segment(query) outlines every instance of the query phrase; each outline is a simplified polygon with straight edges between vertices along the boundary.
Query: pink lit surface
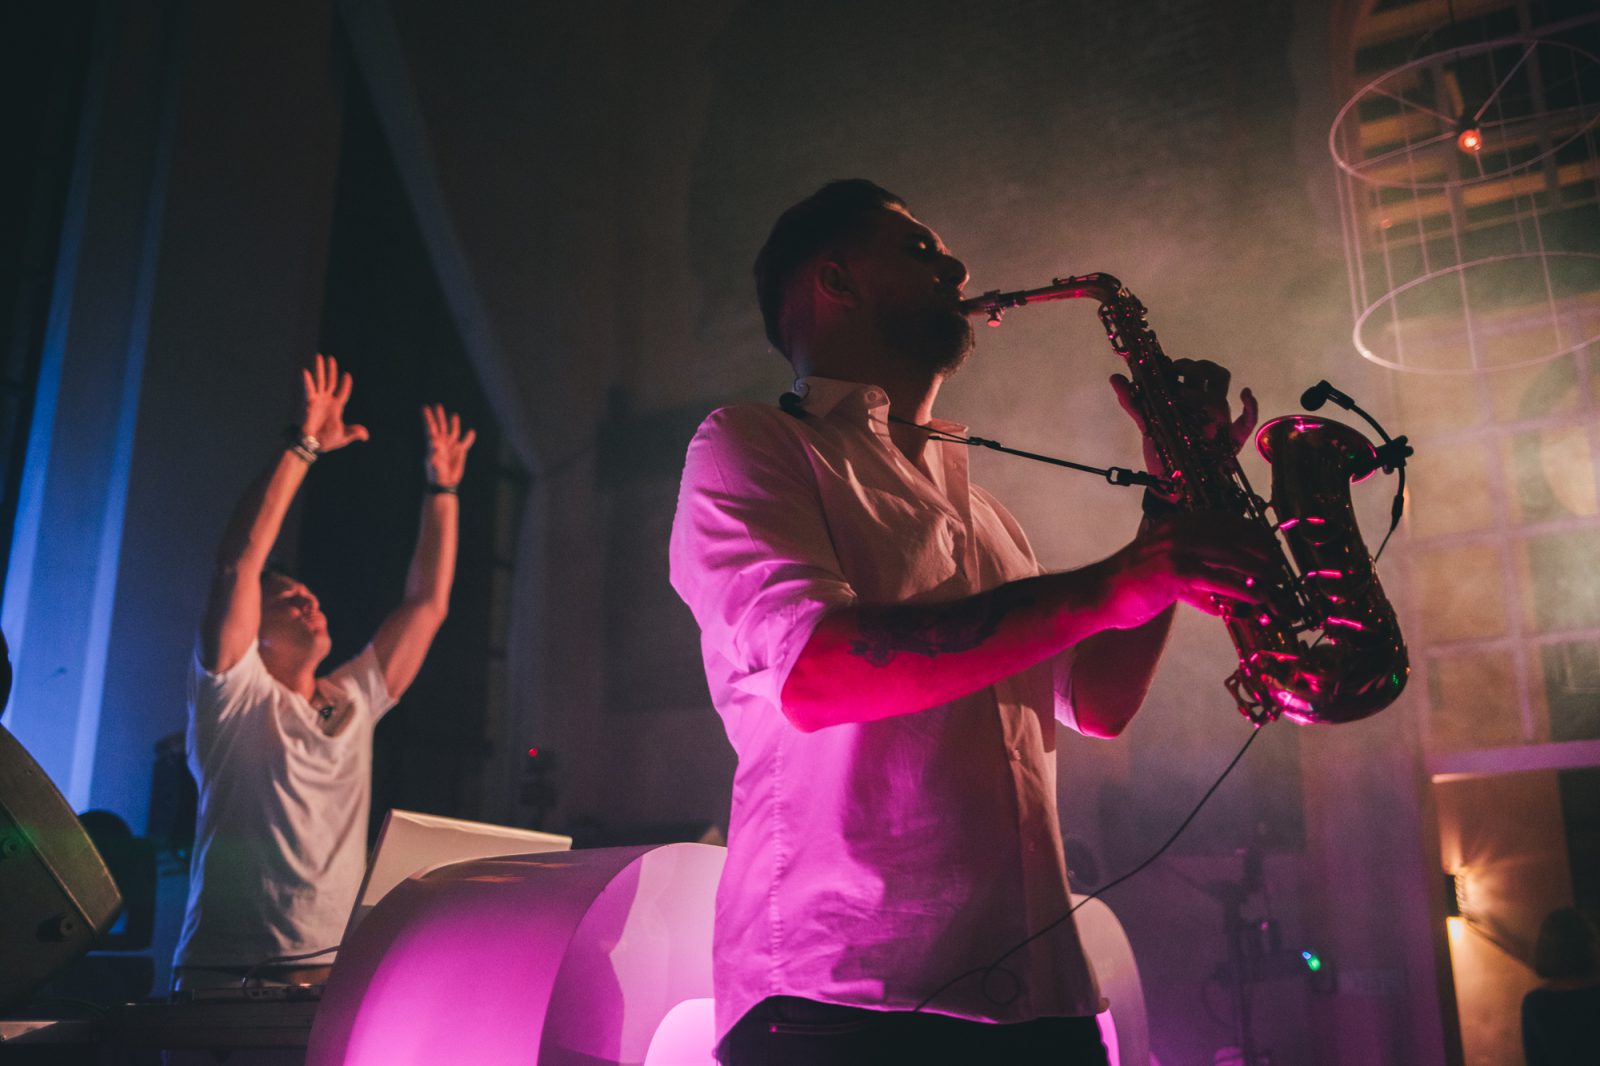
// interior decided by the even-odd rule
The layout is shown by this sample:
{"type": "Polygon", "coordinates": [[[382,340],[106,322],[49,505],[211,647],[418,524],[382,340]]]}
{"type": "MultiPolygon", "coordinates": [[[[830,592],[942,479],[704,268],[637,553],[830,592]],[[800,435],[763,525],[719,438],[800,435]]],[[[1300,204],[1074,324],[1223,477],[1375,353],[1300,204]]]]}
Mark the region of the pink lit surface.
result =
{"type": "MultiPolygon", "coordinates": [[[[563,1066],[639,1063],[649,1066],[710,1066],[715,1027],[711,997],[711,929],[715,888],[724,863],[724,849],[691,843],[652,848],[620,848],[475,860],[446,866],[402,883],[382,900],[342,948],[315,1023],[305,1061],[310,1066],[421,1066],[427,1064],[563,1066]]],[[[1079,933],[1109,1006],[1098,1018],[1113,1064],[1150,1061],[1144,999],[1131,947],[1111,909],[1092,899],[1077,911],[1079,933]]]]}
{"type": "Polygon", "coordinates": [[[1078,906],[1075,917],[1083,947],[1094,969],[1100,990],[1109,1007],[1098,1015],[1097,1020],[1113,1066],[1143,1066],[1151,1061],[1147,1012],[1138,970],[1128,938],[1111,908],[1101,900],[1073,895],[1073,903],[1078,906]]]}
{"type": "Polygon", "coordinates": [[[449,1064],[569,1066],[642,1061],[662,1019],[683,1000],[710,997],[710,937],[714,892],[725,855],[723,849],[689,843],[652,848],[618,848],[456,863],[403,883],[381,901],[342,948],[311,1034],[307,1066],[397,1066],[449,1064]]]}
{"type": "MultiPolygon", "coordinates": [[[[1097,1015],[1097,1023],[1112,1066],[1143,1066],[1151,1062],[1145,1002],[1131,946],[1113,911],[1099,899],[1082,904],[1076,915],[1084,947],[1092,962],[1102,994],[1112,1006],[1097,1015]]],[[[642,1066],[715,1066],[711,1051],[715,1037],[714,1005],[711,999],[695,999],[677,1004],[661,1022],[650,1045],[642,1066]]],[[[1074,904],[1082,903],[1084,896],[1073,896],[1074,904]]]]}

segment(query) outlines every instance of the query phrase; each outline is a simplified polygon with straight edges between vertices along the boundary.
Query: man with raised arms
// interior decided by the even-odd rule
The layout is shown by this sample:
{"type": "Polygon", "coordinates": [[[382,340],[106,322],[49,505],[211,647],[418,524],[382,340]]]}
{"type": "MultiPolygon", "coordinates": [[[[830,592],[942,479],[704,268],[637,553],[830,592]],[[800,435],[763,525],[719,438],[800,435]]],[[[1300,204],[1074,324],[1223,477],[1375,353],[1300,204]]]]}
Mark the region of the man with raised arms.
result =
{"type": "Polygon", "coordinates": [[[303,375],[303,410],[289,440],[240,500],[224,533],[190,678],[187,759],[200,789],[188,906],[174,964],[179,988],[236,983],[248,972],[268,980],[302,983],[326,976],[327,949],[339,944],[365,869],[373,729],[413,681],[447,612],[457,553],[459,503],[456,493],[475,434],[438,405],[423,408],[427,484],[418,536],[401,600],[359,655],[321,677],[317,671],[331,649],[327,620],[310,588],[267,563],[288,507],[317,457],[368,437],[366,428],[344,421],[353,379],[322,354],[303,375]]]}

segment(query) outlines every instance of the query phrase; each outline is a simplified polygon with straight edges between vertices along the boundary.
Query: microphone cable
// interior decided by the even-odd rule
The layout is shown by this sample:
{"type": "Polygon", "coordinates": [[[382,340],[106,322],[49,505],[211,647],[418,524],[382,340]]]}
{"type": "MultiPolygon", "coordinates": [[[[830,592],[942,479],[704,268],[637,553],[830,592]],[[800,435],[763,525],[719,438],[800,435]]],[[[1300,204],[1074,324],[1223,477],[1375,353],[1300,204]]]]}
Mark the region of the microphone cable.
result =
{"type": "Polygon", "coordinates": [[[1373,557],[1374,565],[1382,555],[1401,520],[1405,503],[1406,461],[1415,453],[1406,436],[1391,437],[1381,424],[1349,395],[1336,388],[1324,379],[1304,391],[1300,399],[1302,407],[1308,411],[1317,411],[1328,401],[1359,416],[1377,432],[1383,443],[1376,449],[1370,465],[1353,472],[1357,478],[1363,478],[1380,469],[1387,473],[1396,473],[1398,478],[1390,510],[1390,523],[1383,539],[1373,557]]]}
{"type": "Polygon", "coordinates": [[[1002,965],[1010,956],[1069,920],[1079,908],[1142,872],[1163,855],[1195,819],[1211,797],[1228,777],[1260,734],[1260,726],[1253,729],[1241,748],[1178,826],[1158,849],[1137,866],[1089,894],[1072,906],[1062,915],[1009,948],[988,965],[966,971],[952,978],[918,1003],[911,1012],[921,1012],[940,995],[966,978],[979,974],[983,974],[982,989],[984,997],[995,1006],[1008,1006],[1022,991],[1022,980],[1002,965]],[[1011,983],[1011,994],[1003,996],[992,991],[989,983],[998,975],[1004,975],[1011,983]]]}
{"type": "Polygon", "coordinates": [[[249,987],[256,974],[263,969],[286,963],[307,961],[337,952],[341,945],[335,945],[314,951],[299,954],[272,956],[261,959],[249,967],[241,977],[239,988],[244,989],[249,987]]]}

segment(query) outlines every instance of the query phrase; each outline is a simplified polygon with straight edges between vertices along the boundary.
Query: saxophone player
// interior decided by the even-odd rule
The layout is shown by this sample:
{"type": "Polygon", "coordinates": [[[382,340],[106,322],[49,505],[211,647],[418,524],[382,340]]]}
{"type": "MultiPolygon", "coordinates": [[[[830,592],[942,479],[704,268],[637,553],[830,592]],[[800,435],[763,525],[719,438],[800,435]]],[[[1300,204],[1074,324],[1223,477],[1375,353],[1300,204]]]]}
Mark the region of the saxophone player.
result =
{"type": "MultiPolygon", "coordinates": [[[[688,449],[671,543],[671,580],[698,620],[710,693],[738,756],[725,872],[718,893],[713,959],[721,1063],[1037,1062],[1106,1063],[1094,1016],[1102,1003],[1070,920],[1007,957],[1008,988],[973,974],[922,1002],[955,975],[982,968],[1065,913],[1070,905],[1053,782],[1056,722],[1095,737],[1116,737],[1141,705],[1178,602],[1215,614],[1214,598],[1258,604],[1270,547],[1242,520],[1203,513],[1144,519],[1134,537],[1100,562],[1071,572],[1043,573],[1014,517],[969,478],[964,447],[934,439],[966,430],[933,414],[940,386],[970,355],[974,336],[960,305],[967,269],[898,197],[860,178],[829,184],[779,217],[754,266],[766,335],[793,366],[796,384],[778,407],[741,403],[708,416],[688,449]]],[[[1181,366],[1215,431],[1246,440],[1256,419],[1252,400],[1230,420],[1227,372],[1209,363],[1181,366]]],[[[1127,382],[1115,381],[1116,396],[1133,412],[1127,382]]]]}

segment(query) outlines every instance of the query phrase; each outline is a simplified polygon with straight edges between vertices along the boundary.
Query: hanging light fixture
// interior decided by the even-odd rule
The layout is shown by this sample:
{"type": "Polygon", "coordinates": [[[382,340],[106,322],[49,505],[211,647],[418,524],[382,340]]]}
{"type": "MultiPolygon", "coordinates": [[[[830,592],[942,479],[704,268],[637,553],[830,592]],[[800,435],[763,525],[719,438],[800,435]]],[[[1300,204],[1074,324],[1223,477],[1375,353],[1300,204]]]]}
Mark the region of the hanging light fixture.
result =
{"type": "Polygon", "coordinates": [[[1337,167],[1356,347],[1364,357],[1391,368],[1428,373],[1461,373],[1532,365],[1570,353],[1600,337],[1600,59],[1555,35],[1527,34],[1451,48],[1408,61],[1368,82],[1341,108],[1329,134],[1329,150],[1337,167]]]}

